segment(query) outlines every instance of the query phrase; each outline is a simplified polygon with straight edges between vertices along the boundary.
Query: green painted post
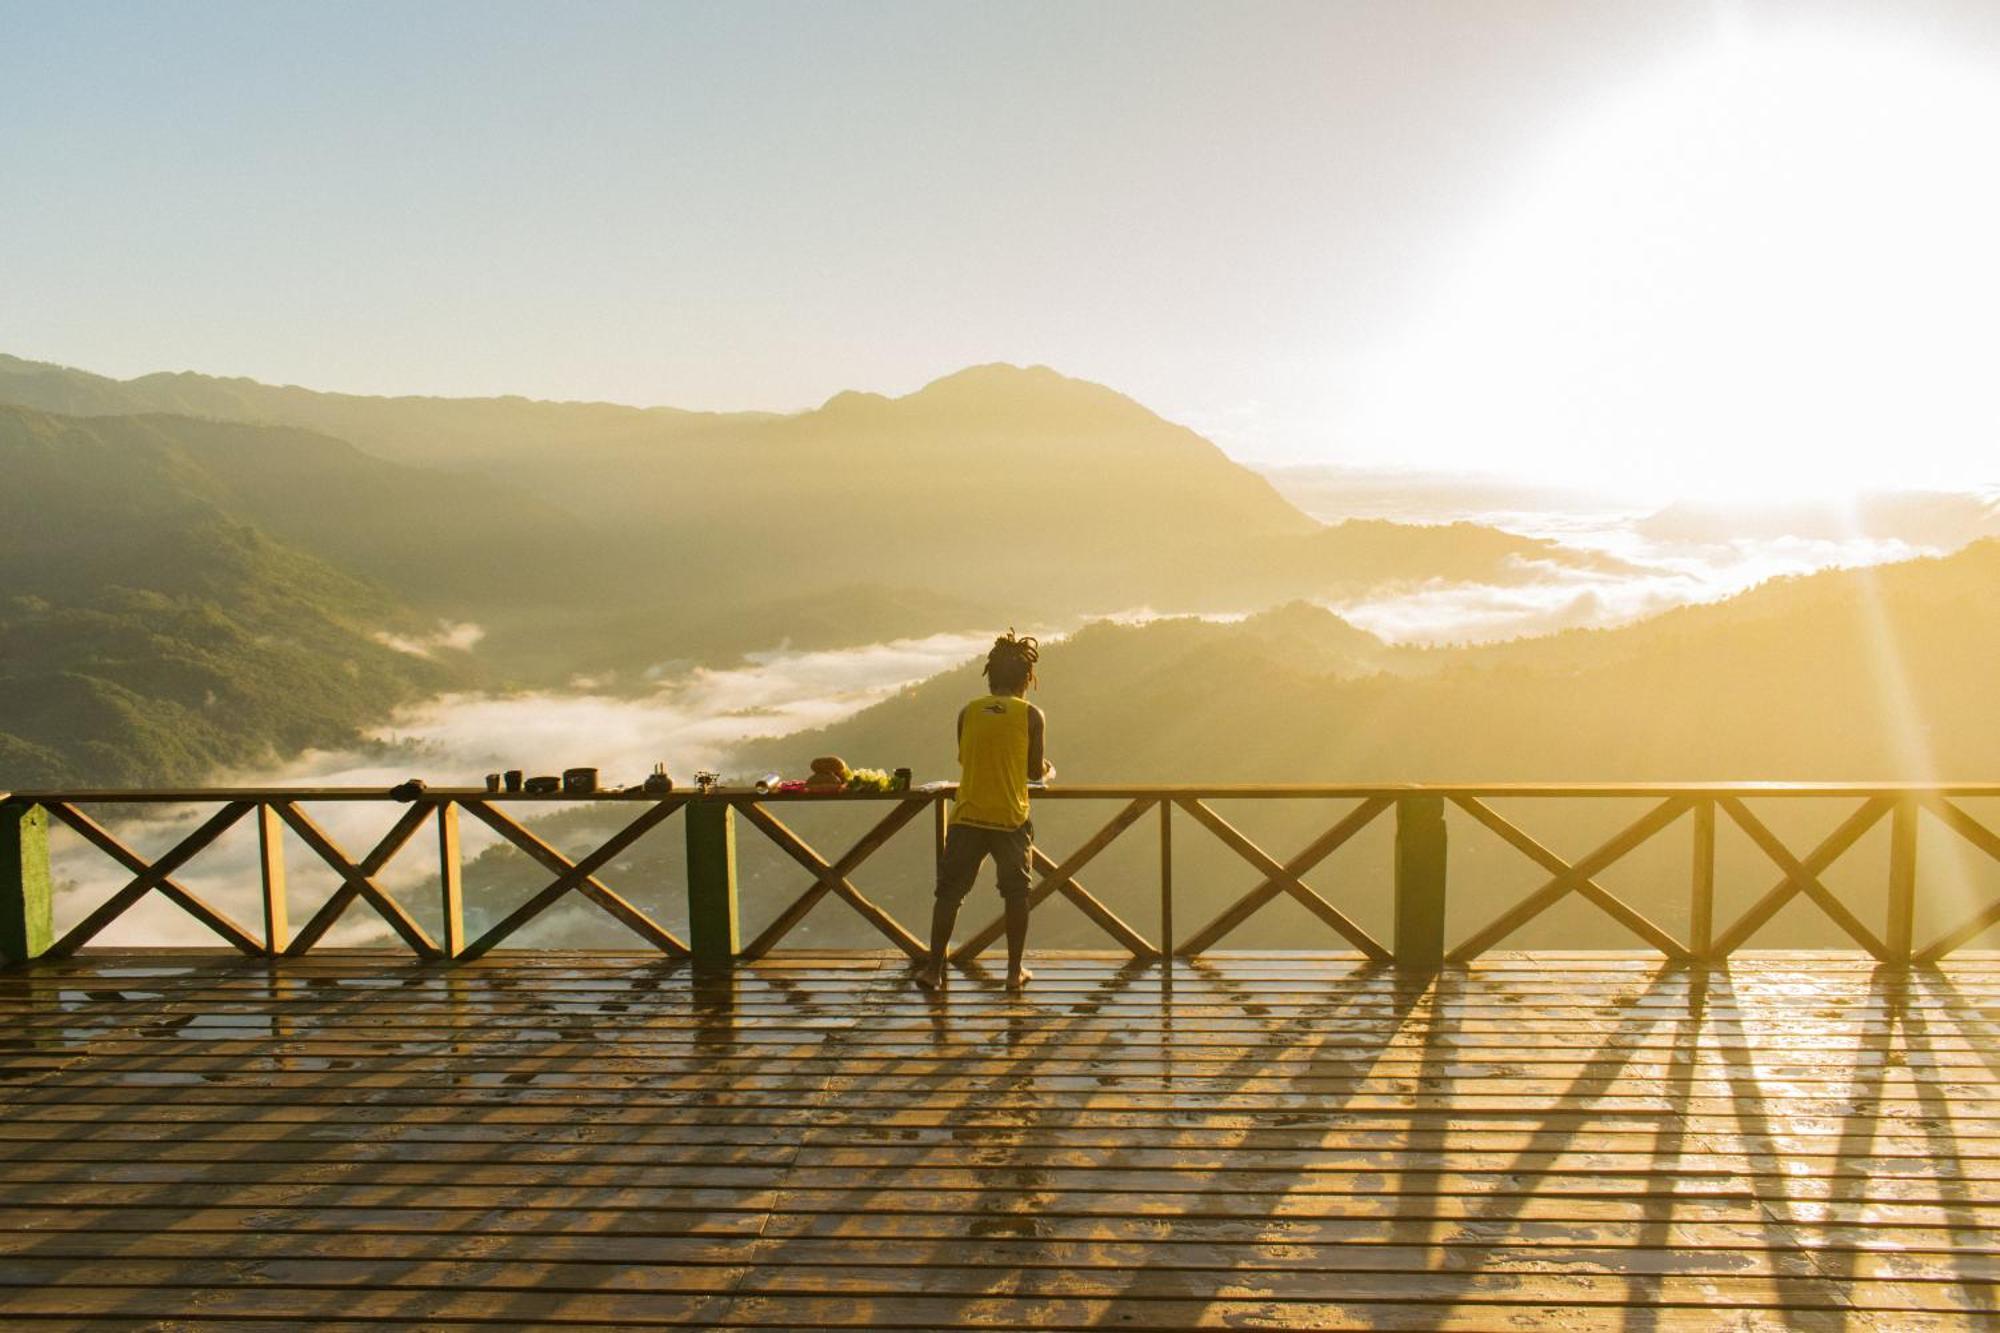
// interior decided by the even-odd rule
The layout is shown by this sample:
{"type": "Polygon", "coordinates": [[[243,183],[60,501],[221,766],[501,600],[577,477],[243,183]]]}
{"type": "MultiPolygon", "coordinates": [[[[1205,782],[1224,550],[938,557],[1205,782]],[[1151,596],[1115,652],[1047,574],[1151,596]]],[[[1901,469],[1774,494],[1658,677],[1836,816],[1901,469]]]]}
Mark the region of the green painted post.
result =
{"type": "Polygon", "coordinates": [[[1920,807],[1914,799],[1906,797],[1897,801],[1892,811],[1887,933],[1885,939],[1892,962],[1906,967],[1912,958],[1920,807]]]}
{"type": "Polygon", "coordinates": [[[696,962],[732,963],[740,948],[735,834],[732,805],[722,800],[696,798],[685,806],[690,948],[696,962]]]}
{"type": "Polygon", "coordinates": [[[53,945],[52,888],[47,841],[48,815],[40,806],[6,803],[0,805],[0,958],[15,964],[42,956],[53,945]]]}
{"type": "Polygon", "coordinates": [[[1397,967],[1434,971],[1443,963],[1447,872],[1447,836],[1442,796],[1416,795],[1397,798],[1396,822],[1394,928],[1393,950],[1397,967]]]}

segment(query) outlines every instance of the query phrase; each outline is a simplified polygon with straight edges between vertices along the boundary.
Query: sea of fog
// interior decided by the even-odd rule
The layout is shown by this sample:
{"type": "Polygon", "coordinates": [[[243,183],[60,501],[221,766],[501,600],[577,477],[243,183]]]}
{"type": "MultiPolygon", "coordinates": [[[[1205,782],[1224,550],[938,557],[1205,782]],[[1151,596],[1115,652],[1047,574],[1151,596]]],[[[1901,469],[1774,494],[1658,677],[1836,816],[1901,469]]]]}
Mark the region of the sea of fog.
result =
{"type": "MultiPolygon", "coordinates": [[[[1905,534],[1845,530],[1838,511],[1799,510],[1789,532],[1783,519],[1746,522],[1733,534],[1727,512],[1704,521],[1664,521],[1657,506],[1609,496],[1535,488],[1504,481],[1311,468],[1273,469],[1267,474],[1286,499],[1320,520],[1382,519],[1421,524],[1476,523],[1605,557],[1593,567],[1537,559],[1517,562],[1505,580],[1485,582],[1435,580],[1379,589],[1364,597],[1327,603],[1343,617],[1391,642],[1426,644],[1475,643],[1634,621],[1680,605],[1720,600],[1777,577],[1897,561],[1935,553],[1956,542],[1929,544],[1905,534]]],[[[1938,497],[1952,518],[1964,522],[1959,510],[1992,512],[1992,498],[1938,497]]]]}
{"type": "MultiPolygon", "coordinates": [[[[842,650],[759,653],[735,669],[697,669],[664,681],[645,697],[607,695],[584,688],[558,692],[446,695],[402,712],[360,749],[308,752],[272,768],[225,775],[231,784],[390,786],[416,773],[436,785],[477,785],[485,773],[529,764],[542,773],[585,764],[599,767],[607,784],[637,782],[660,760],[685,784],[697,768],[728,768],[732,748],[746,740],[823,726],[976,655],[987,643],[983,635],[941,634],[842,650]]],[[[1635,619],[1673,606],[1725,597],[1775,576],[1909,558],[1927,549],[1898,538],[1781,535],[1713,541],[1665,540],[1645,532],[1646,510],[1578,500],[1492,506],[1492,495],[1435,495],[1394,508],[1280,479],[1280,488],[1320,518],[1391,517],[1424,522],[1476,521],[1614,558],[1600,569],[1531,560],[1497,583],[1423,582],[1329,605],[1346,618],[1393,642],[1475,642],[1635,619]]],[[[176,878],[251,929],[259,923],[257,841],[248,819],[176,878]]],[[[59,924],[74,920],[125,881],[123,871],[64,832],[56,848],[59,924]]],[[[155,893],[99,937],[106,944],[212,945],[216,937],[155,893]]],[[[357,861],[399,812],[371,803],[313,807],[312,814],[357,861]]],[[[119,833],[149,857],[169,846],[210,812],[170,809],[119,826],[119,833]]],[[[291,857],[295,928],[338,882],[299,849],[291,857]]],[[[428,839],[420,835],[380,878],[392,889],[419,893],[436,874],[428,839]]],[[[327,939],[336,945],[381,936],[380,920],[358,904],[327,939]]],[[[464,821],[464,849],[468,858],[497,840],[485,827],[464,821]]],[[[1167,613],[1121,612],[1119,620],[1167,613]]]]}
{"type": "Polygon", "coordinates": [[[1465,515],[1468,519],[1529,536],[1544,537],[1612,558],[1617,564],[1579,568],[1551,561],[1529,560],[1518,565],[1518,579],[1505,582],[1433,582],[1378,591],[1362,598],[1331,602],[1330,607],[1351,622],[1391,642],[1431,644],[1480,643],[1576,628],[1609,626],[1634,621],[1680,605],[1727,598],[1776,577],[1904,560],[1936,552],[1900,538],[1859,535],[1839,538],[1788,535],[1713,542],[1665,541],[1640,534],[1633,513],[1561,514],[1501,511],[1465,515]]]}

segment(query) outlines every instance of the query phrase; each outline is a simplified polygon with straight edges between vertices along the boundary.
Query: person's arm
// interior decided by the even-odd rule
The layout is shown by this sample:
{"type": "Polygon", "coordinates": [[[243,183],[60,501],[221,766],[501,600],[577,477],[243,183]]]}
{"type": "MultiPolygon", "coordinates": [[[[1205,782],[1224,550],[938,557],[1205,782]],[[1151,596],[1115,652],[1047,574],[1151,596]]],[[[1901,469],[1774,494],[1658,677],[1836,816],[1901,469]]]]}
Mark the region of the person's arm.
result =
{"type": "Polygon", "coordinates": [[[1027,771],[1030,781],[1040,780],[1048,774],[1050,767],[1045,757],[1045,716],[1039,708],[1030,705],[1028,709],[1028,742],[1027,771]]]}
{"type": "Polygon", "coordinates": [[[955,752],[959,762],[963,763],[962,743],[964,723],[971,707],[970,703],[962,708],[957,717],[955,728],[955,752]]]}

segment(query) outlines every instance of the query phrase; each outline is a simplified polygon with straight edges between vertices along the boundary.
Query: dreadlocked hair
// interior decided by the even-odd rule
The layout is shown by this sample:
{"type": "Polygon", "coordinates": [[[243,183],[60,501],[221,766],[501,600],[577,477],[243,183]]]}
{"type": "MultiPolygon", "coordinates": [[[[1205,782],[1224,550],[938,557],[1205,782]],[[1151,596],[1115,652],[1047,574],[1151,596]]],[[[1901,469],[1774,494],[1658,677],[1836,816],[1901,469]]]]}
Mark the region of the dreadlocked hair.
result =
{"type": "Polygon", "coordinates": [[[1040,655],[1037,640],[1031,636],[1017,636],[1011,626],[1006,635],[997,637],[982,669],[990,687],[997,692],[1011,692],[1036,683],[1035,667],[1040,655]]]}

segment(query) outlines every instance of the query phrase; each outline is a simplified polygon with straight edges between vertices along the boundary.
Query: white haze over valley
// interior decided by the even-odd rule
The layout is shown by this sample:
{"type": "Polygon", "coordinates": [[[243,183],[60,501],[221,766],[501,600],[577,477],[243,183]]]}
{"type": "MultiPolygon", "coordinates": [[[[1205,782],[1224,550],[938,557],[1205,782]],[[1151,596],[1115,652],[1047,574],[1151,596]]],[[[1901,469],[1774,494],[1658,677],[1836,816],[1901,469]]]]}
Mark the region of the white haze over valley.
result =
{"type": "MultiPolygon", "coordinates": [[[[1856,517],[1830,505],[1807,508],[1757,535],[1668,536],[1650,529],[1703,526],[1665,523],[1658,505],[1615,495],[1540,489],[1501,479],[1303,467],[1270,469],[1267,475],[1288,500],[1324,522],[1371,518],[1423,524],[1474,523],[1608,557],[1602,568],[1582,568],[1543,559],[1516,562],[1514,579],[1503,583],[1434,580],[1379,589],[1361,598],[1326,603],[1342,617],[1392,643],[1439,645],[1483,642],[1633,622],[1678,606],[1726,599],[1774,578],[1905,560],[1948,550],[1960,543],[1865,531],[1856,517]]],[[[1965,509],[1993,513],[1993,496],[1966,497],[1965,509]]],[[[2000,536],[2000,521],[1989,520],[1985,530],[2000,536]]]]}
{"type": "MultiPolygon", "coordinates": [[[[989,636],[959,631],[839,650],[762,652],[731,669],[663,668],[660,684],[644,695],[606,693],[582,679],[569,691],[444,695],[399,713],[355,750],[309,752],[262,770],[217,776],[218,785],[389,787],[413,775],[437,786],[478,786],[486,773],[518,767],[532,774],[595,765],[605,786],[637,784],[660,761],[683,786],[703,767],[730,772],[730,755],[744,741],[822,727],[980,654],[989,636]]],[[[1718,540],[1667,540],[1644,531],[1651,509],[1596,497],[1538,495],[1444,485],[1370,495],[1347,474],[1331,487],[1324,472],[1283,470],[1273,480],[1296,504],[1326,521],[1375,516],[1414,522],[1474,521],[1613,557],[1600,569],[1528,560],[1510,583],[1425,582],[1326,605],[1361,627],[1397,643],[1475,642],[1631,621],[1675,606],[1727,597],[1772,577],[1911,558],[1933,549],[1901,537],[1783,533],[1718,540]]],[[[255,932],[261,919],[255,822],[247,818],[175,878],[255,932]]],[[[64,830],[56,833],[59,929],[124,884],[124,872],[64,830]]],[[[98,937],[102,944],[199,945],[216,941],[200,924],[155,892],[98,937]]],[[[373,802],[311,806],[308,811],[358,861],[401,812],[373,802]]],[[[434,837],[420,831],[380,878],[407,902],[427,907],[436,881],[434,837]]],[[[287,833],[292,926],[301,926],[338,880],[287,833]]],[[[119,825],[119,834],[151,859],[213,811],[206,807],[163,810],[119,825]]],[[[365,904],[357,903],[327,938],[333,945],[380,939],[384,928],[365,904]]],[[[397,642],[406,652],[478,645],[478,626],[449,625],[424,642],[397,642]]],[[[485,826],[467,818],[461,830],[468,860],[498,840],[485,826]]],[[[1144,608],[1106,616],[1131,623],[1172,613],[1144,608]]],[[[1075,625],[1046,627],[1055,638],[1075,625]]]]}
{"type": "Polygon", "coordinates": [[[1328,604],[1340,616],[1392,643],[1433,644],[1481,643],[1578,628],[1603,627],[1632,622],[1678,606],[1724,599],[1777,577],[1905,560],[1939,551],[1897,538],[1855,536],[1841,539],[1793,537],[1739,539],[1718,543],[1666,543],[1644,537],[1632,529],[1629,516],[1613,514],[1572,520],[1544,515],[1485,514],[1474,519],[1530,536],[1545,536],[1616,558],[1631,567],[1625,570],[1576,568],[1551,561],[1520,561],[1521,581],[1507,584],[1433,581],[1328,604]]]}

